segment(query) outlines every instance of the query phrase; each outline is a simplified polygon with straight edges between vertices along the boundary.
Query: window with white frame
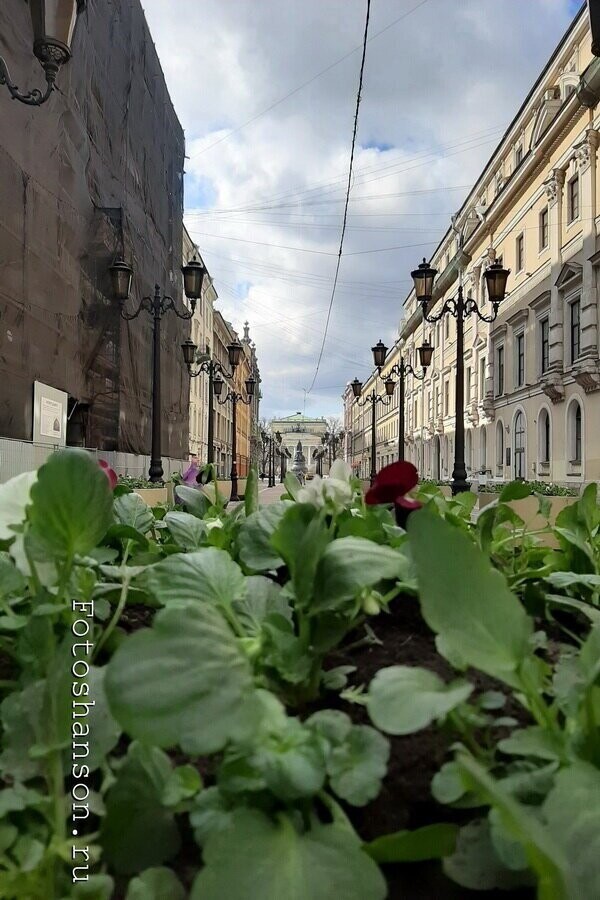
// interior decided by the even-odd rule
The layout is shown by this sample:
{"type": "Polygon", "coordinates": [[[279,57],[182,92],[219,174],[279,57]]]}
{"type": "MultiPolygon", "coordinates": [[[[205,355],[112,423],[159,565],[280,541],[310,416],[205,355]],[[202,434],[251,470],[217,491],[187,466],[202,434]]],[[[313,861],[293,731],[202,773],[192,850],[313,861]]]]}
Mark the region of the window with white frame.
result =
{"type": "Polygon", "coordinates": [[[567,187],[567,220],[569,224],[579,218],[579,176],[577,174],[569,180],[567,187]]]}
{"type": "Polygon", "coordinates": [[[449,382],[447,379],[444,383],[444,415],[447,416],[449,415],[449,382]]]}
{"type": "Polygon", "coordinates": [[[516,238],[515,247],[516,269],[517,273],[523,271],[525,263],[524,244],[524,234],[520,233],[516,238]]]}
{"type": "Polygon", "coordinates": [[[580,311],[580,298],[578,297],[569,302],[569,333],[570,359],[571,365],[577,360],[580,354],[580,340],[581,334],[580,311]]]}
{"type": "Polygon", "coordinates": [[[504,464],[504,427],[501,419],[496,426],[496,475],[502,475],[504,464]]]}
{"type": "Polygon", "coordinates": [[[465,402],[468,404],[471,400],[471,367],[467,367],[465,374],[465,402]]]}
{"type": "Polygon", "coordinates": [[[579,401],[573,401],[569,407],[568,416],[568,438],[570,463],[581,465],[582,457],[582,409],[579,401]]]}
{"type": "Polygon", "coordinates": [[[543,408],[539,414],[538,421],[539,459],[540,463],[545,465],[549,464],[551,456],[551,429],[549,412],[543,408]]]}
{"type": "Polygon", "coordinates": [[[520,387],[524,385],[525,379],[525,336],[524,331],[522,331],[515,336],[515,386],[520,387]]]}
{"type": "Polygon", "coordinates": [[[525,425],[525,421],[523,413],[519,411],[516,416],[514,422],[514,478],[525,479],[525,458],[526,448],[525,425]]]}
{"type": "Polygon", "coordinates": [[[486,379],[486,374],[485,369],[486,365],[486,361],[485,357],[482,357],[479,362],[479,396],[480,402],[484,399],[485,395],[486,379]]]}
{"type": "Polygon", "coordinates": [[[540,211],[539,218],[539,248],[540,252],[548,248],[549,242],[549,211],[547,206],[540,211]]]}
{"type": "Polygon", "coordinates": [[[504,392],[504,346],[500,345],[496,349],[495,385],[495,396],[501,396],[504,392]]]}
{"type": "Polygon", "coordinates": [[[518,142],[515,147],[515,169],[518,168],[522,161],[523,157],[523,146],[521,142],[518,142]]]}
{"type": "Polygon", "coordinates": [[[549,365],[549,317],[545,316],[539,320],[540,361],[540,367],[541,375],[548,371],[549,365]]]}

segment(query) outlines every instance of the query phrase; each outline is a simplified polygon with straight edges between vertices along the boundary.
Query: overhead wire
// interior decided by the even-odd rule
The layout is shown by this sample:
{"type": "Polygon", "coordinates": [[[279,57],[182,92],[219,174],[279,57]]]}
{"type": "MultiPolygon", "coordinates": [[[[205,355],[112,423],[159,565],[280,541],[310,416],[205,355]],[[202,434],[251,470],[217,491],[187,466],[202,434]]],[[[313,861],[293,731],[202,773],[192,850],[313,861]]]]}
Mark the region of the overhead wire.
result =
{"type": "MultiPolygon", "coordinates": [[[[332,63],[312,77],[273,103],[268,107],[253,116],[245,122],[230,131],[216,141],[191,156],[191,158],[195,158],[213,148],[261,117],[289,98],[297,93],[337,66],[351,56],[361,48],[359,44],[350,51],[332,63]]],[[[374,40],[426,4],[430,0],[421,0],[416,5],[398,17],[372,36],[369,40],[374,40]]]]}
{"type": "Polygon", "coordinates": [[[367,0],[363,45],[355,110],[350,156],[346,194],[339,248],[330,301],[322,341],[312,382],[305,394],[310,394],[318,376],[328,332],[342,257],[352,179],[352,173],[358,124],[358,120],[362,90],[366,57],[371,0],[367,0]]]}

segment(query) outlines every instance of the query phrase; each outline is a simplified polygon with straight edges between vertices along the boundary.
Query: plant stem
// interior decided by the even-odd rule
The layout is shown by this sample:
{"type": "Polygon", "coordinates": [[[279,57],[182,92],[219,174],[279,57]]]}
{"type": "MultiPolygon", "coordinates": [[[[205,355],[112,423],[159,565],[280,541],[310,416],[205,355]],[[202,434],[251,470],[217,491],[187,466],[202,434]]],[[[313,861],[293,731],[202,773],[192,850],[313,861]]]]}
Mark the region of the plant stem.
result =
{"type": "MultiPolygon", "coordinates": [[[[109,623],[104,631],[95,648],[92,658],[93,662],[96,659],[100,651],[116,627],[120,619],[127,601],[128,592],[130,584],[130,576],[124,575],[120,594],[116,609],[109,623]]],[[[122,566],[125,567],[130,551],[132,542],[128,540],[125,547],[122,563],[122,566]]]]}

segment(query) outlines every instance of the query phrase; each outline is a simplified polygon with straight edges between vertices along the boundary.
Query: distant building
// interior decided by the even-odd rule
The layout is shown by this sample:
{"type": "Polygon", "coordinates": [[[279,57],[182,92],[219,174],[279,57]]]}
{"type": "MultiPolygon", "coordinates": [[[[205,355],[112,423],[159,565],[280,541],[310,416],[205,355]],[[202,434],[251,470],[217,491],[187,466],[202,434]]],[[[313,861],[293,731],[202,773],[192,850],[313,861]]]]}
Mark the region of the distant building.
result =
{"type": "Polygon", "coordinates": [[[299,411],[294,414],[286,417],[273,419],[270,424],[271,431],[274,435],[277,431],[281,432],[283,445],[290,451],[293,459],[299,441],[302,445],[302,451],[306,459],[308,472],[314,473],[316,469],[316,463],[313,456],[314,450],[323,450],[322,438],[328,427],[325,418],[313,418],[302,415],[299,411]]]}
{"type": "MultiPolygon", "coordinates": [[[[202,373],[190,379],[189,424],[189,452],[198,455],[200,462],[206,462],[208,449],[208,401],[209,377],[207,373],[202,373]]],[[[194,316],[191,321],[190,338],[197,345],[199,358],[207,357],[208,349],[213,346],[213,326],[214,304],[218,297],[212,279],[208,271],[203,282],[202,298],[196,305],[194,316]]],[[[186,261],[194,255],[205,264],[197,247],[193,242],[185,226],[183,232],[183,257],[186,261]]]]}

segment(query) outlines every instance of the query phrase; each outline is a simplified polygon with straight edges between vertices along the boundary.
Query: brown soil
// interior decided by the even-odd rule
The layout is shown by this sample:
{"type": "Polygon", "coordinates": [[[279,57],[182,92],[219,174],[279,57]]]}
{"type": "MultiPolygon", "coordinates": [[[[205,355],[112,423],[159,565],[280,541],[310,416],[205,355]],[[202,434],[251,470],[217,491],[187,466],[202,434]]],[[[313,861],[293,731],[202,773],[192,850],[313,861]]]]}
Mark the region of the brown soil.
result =
{"type": "MultiPolygon", "coordinates": [[[[457,737],[434,726],[413,735],[390,738],[391,750],[387,776],[380,794],[373,802],[362,808],[345,807],[347,812],[361,837],[366,841],[406,828],[416,828],[437,822],[468,821],[471,815],[470,811],[455,810],[437,803],[430,793],[431,778],[449,756],[448,747],[457,737]]],[[[447,681],[453,676],[453,670],[436,651],[433,634],[421,617],[418,602],[413,598],[401,597],[391,605],[389,615],[371,621],[374,632],[384,643],[357,648],[345,654],[337,652],[330,665],[355,665],[357,670],[351,677],[352,683],[368,685],[378,670],[393,665],[413,665],[428,668],[447,681]]],[[[510,897],[514,900],[529,900],[535,896],[533,892],[481,892],[471,891],[454,884],[444,876],[439,861],[419,864],[388,865],[384,867],[389,887],[389,899],[432,900],[439,898],[458,900],[481,897],[490,900],[510,897]]],[[[481,673],[471,671],[466,674],[477,690],[502,689],[499,684],[481,673]]],[[[356,721],[368,723],[368,716],[363,706],[340,705],[356,721]]],[[[523,711],[510,707],[506,711],[523,719],[523,711]]]]}

